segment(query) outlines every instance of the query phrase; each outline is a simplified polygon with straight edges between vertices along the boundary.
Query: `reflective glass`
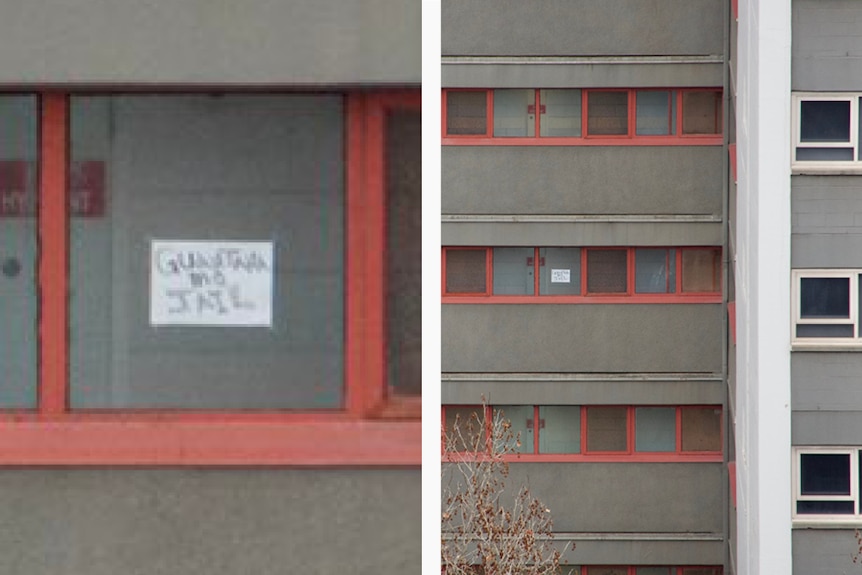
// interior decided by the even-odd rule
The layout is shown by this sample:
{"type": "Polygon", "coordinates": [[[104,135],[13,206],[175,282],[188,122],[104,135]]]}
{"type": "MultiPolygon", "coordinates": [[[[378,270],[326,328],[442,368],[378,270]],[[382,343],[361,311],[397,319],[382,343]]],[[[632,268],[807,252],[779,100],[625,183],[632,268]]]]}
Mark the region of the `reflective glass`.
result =
{"type": "Polygon", "coordinates": [[[636,452],[673,452],[676,448],[676,409],[671,407],[637,407],[635,411],[635,418],[636,452]]]}
{"type": "Polygon", "coordinates": [[[800,141],[805,142],[850,142],[850,108],[851,102],[846,100],[833,101],[815,100],[801,101],[800,134],[800,141]]]}
{"type": "Polygon", "coordinates": [[[848,318],[850,313],[850,278],[844,277],[802,277],[800,281],[800,314],[802,318],[848,318]]]}
{"type": "Polygon", "coordinates": [[[535,135],[535,90],[529,89],[499,89],[494,91],[494,137],[526,137],[535,135]]]}
{"type": "Polygon", "coordinates": [[[582,114],[581,95],[581,90],[573,89],[548,89],[540,91],[540,97],[543,110],[540,116],[540,135],[544,137],[581,137],[581,118],[582,114]]]}
{"type": "Polygon", "coordinates": [[[541,295],[579,295],[580,291],[581,276],[580,272],[581,260],[579,248],[540,248],[540,270],[539,287],[541,295]]]}
{"type": "Polygon", "coordinates": [[[540,406],[540,416],[539,453],[580,453],[581,422],[580,411],[580,406],[540,406]]]}
{"type": "Polygon", "coordinates": [[[493,248],[493,294],[498,295],[532,295],[534,291],[534,248],[493,248]]]}
{"type": "Polygon", "coordinates": [[[636,94],[636,135],[671,135],[671,124],[672,120],[670,102],[671,91],[638,90],[636,94]]]}

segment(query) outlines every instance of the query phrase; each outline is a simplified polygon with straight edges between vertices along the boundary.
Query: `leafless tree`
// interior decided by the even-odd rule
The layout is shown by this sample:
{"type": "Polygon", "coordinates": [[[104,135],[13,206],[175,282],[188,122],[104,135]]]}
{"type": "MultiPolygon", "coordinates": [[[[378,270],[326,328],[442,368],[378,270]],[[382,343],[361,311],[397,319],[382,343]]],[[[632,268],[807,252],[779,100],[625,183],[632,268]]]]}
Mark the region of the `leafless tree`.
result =
{"type": "Polygon", "coordinates": [[[443,428],[444,446],[442,480],[442,561],[446,575],[554,575],[560,574],[561,550],[554,545],[550,510],[531,493],[527,485],[514,488],[506,484],[509,477],[509,461],[520,445],[520,438],[512,432],[511,424],[500,411],[493,411],[485,405],[463,418],[458,414],[443,428]]]}

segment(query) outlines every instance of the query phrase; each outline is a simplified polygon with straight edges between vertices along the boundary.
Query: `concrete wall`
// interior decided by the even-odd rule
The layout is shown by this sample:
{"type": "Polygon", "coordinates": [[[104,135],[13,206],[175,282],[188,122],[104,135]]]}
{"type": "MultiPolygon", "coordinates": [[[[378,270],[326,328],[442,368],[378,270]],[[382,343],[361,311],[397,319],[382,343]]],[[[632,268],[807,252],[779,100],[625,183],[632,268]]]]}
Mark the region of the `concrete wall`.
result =
{"type": "Polygon", "coordinates": [[[443,335],[442,372],[721,372],[721,325],[725,318],[723,306],[717,304],[535,305],[501,304],[454,304],[443,306],[441,328],[443,335]]]}
{"type": "Polygon", "coordinates": [[[444,55],[632,55],[723,54],[724,13],[725,3],[721,0],[671,0],[659,2],[641,2],[637,0],[550,0],[538,5],[517,0],[453,0],[442,3],[442,49],[444,55]]]}
{"type": "Polygon", "coordinates": [[[852,562],[851,555],[857,550],[853,529],[832,530],[795,529],[792,536],[793,554],[793,575],[809,575],[815,573],[819,575],[843,575],[859,572],[859,565],[852,562]]]}
{"type": "Polygon", "coordinates": [[[797,268],[827,268],[831,267],[846,268],[862,267],[862,197],[859,193],[860,178],[852,176],[793,176],[792,184],[792,267],[797,268]]]}
{"type": "Polygon", "coordinates": [[[448,146],[442,149],[442,210],[444,214],[472,213],[479,214],[721,214],[723,161],[725,152],[721,147],[582,147],[530,147],[489,146],[479,147],[448,146]]]}
{"type": "Polygon", "coordinates": [[[106,84],[250,84],[271,85],[372,83],[419,83],[421,79],[421,3],[417,0],[246,0],[242,2],[199,0],[177,0],[170,2],[116,2],[108,0],[38,0],[25,2],[3,2],[0,8],[0,85],[14,86],[49,83],[106,84]]]}
{"type": "Polygon", "coordinates": [[[532,493],[551,509],[556,532],[588,532],[721,533],[723,529],[723,465],[718,463],[519,463],[511,465],[507,484],[513,486],[528,484],[532,493]]]}
{"type": "Polygon", "coordinates": [[[862,4],[854,0],[792,0],[792,89],[799,91],[862,91],[862,80],[860,59],[862,55],[862,4]]]}
{"type": "Polygon", "coordinates": [[[420,573],[420,472],[403,470],[340,470],[318,471],[286,470],[67,470],[1,470],[0,481],[0,573],[36,575],[114,575],[121,572],[154,575],[197,575],[205,573],[280,575],[287,573],[383,573],[387,574],[420,573]]]}

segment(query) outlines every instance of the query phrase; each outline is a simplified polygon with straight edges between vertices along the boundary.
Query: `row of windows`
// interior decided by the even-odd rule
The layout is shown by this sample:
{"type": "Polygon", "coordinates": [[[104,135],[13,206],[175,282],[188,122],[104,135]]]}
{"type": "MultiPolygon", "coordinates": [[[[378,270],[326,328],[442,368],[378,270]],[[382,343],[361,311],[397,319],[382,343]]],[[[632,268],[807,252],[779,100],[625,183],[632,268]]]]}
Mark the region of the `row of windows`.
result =
{"type": "Polygon", "coordinates": [[[829,519],[862,519],[862,502],[860,502],[860,468],[862,468],[862,448],[833,448],[829,449],[797,449],[793,460],[795,485],[794,490],[794,514],[797,518],[806,520],[829,519]]]}
{"type": "Polygon", "coordinates": [[[579,296],[603,295],[632,297],[661,295],[666,296],[717,295],[721,290],[721,249],[712,247],[682,248],[653,248],[501,247],[444,247],[443,262],[443,296],[565,296],[570,300],[579,296]]]}
{"type": "Polygon", "coordinates": [[[860,343],[860,324],[862,320],[860,302],[862,295],[862,269],[840,270],[797,270],[793,271],[792,299],[794,307],[794,341],[798,343],[860,343]]]}
{"type": "Polygon", "coordinates": [[[797,94],[793,96],[794,129],[793,140],[793,165],[797,168],[820,165],[827,168],[862,167],[862,116],[859,111],[862,104],[862,93],[820,93],[818,94],[797,94]]]}
{"type": "Polygon", "coordinates": [[[540,143],[562,139],[571,144],[585,143],[585,139],[608,139],[610,144],[621,143],[619,139],[632,139],[661,144],[675,138],[707,137],[719,144],[722,131],[722,91],[718,89],[495,89],[491,90],[445,90],[443,100],[443,130],[444,144],[457,144],[462,137],[472,142],[478,139],[517,139],[521,144],[540,143]]]}
{"type": "MultiPolygon", "coordinates": [[[[557,575],[721,575],[723,569],[719,566],[597,566],[583,566],[561,565],[557,571],[557,575]]],[[[474,575],[484,575],[484,570],[480,567],[474,567],[474,575]]]]}
{"type": "Polygon", "coordinates": [[[720,454],[722,449],[722,409],[716,406],[590,406],[552,405],[524,406],[509,405],[491,407],[484,418],[481,406],[444,406],[443,411],[444,428],[454,437],[461,437],[454,446],[455,451],[480,451],[485,448],[481,421],[490,421],[497,414],[511,423],[510,429],[520,440],[514,451],[520,454],[548,455],[559,454],[608,455],[626,455],[635,458],[639,455],[660,454],[681,456],[704,454],[720,454]],[[456,428],[460,433],[451,434],[456,428]]]}

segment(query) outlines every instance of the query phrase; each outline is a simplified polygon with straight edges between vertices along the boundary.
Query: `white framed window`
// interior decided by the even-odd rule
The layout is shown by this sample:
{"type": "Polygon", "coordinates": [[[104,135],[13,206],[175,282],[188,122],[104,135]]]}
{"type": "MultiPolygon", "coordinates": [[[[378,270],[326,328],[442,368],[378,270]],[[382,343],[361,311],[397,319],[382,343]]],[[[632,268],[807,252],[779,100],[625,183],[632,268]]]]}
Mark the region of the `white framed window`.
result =
{"type": "Polygon", "coordinates": [[[860,276],[862,269],[830,270],[793,270],[792,275],[793,337],[794,344],[846,344],[861,345],[859,322],[860,276]]]}
{"type": "Polygon", "coordinates": [[[798,522],[861,521],[859,493],[860,448],[809,448],[794,448],[792,464],[793,490],[793,519],[798,522]]]}
{"type": "Polygon", "coordinates": [[[860,116],[859,112],[862,93],[795,93],[792,98],[793,121],[792,126],[792,169],[798,172],[808,171],[829,172],[852,170],[862,170],[862,150],[860,146],[860,116]]]}

